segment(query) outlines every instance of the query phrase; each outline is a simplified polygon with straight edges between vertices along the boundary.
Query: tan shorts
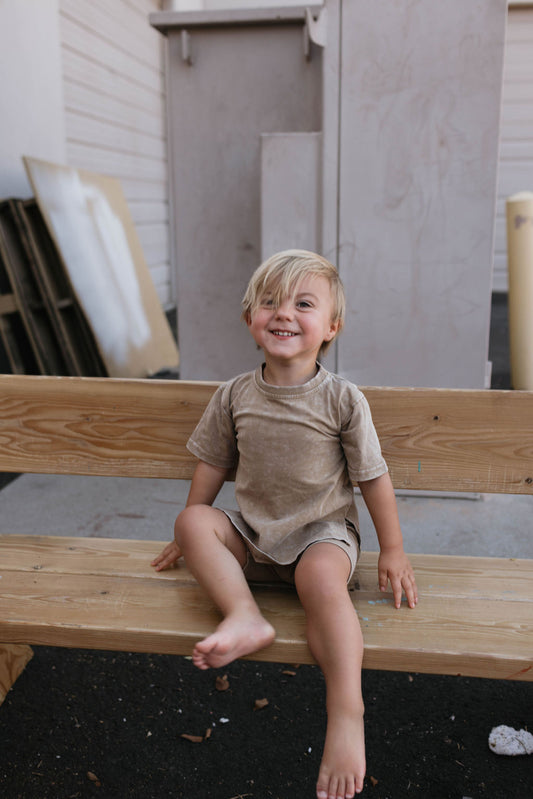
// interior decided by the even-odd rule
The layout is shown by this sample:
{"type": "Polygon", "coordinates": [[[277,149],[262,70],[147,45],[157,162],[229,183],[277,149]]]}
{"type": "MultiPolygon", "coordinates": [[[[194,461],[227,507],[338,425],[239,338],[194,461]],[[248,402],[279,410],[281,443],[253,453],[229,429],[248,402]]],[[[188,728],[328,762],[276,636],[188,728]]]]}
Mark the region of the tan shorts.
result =
{"type": "MultiPolygon", "coordinates": [[[[296,561],[290,564],[280,564],[273,560],[271,563],[258,562],[254,560],[252,553],[248,550],[247,561],[243,568],[244,573],[248,582],[282,582],[294,585],[296,567],[303,553],[299,555],[296,561]]],[[[347,523],[347,541],[335,539],[323,539],[313,543],[331,543],[341,548],[347,554],[351,564],[351,568],[347,583],[349,590],[354,590],[356,583],[355,571],[360,552],[360,542],[357,533],[350,523],[347,523]]]]}

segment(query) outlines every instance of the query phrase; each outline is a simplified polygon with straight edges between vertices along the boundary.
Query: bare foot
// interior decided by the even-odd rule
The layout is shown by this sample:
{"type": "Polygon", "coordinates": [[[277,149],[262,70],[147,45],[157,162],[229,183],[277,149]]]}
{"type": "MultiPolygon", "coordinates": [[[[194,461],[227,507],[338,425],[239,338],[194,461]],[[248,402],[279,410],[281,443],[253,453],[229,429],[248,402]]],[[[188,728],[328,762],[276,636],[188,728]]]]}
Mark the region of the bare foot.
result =
{"type": "Polygon", "coordinates": [[[352,716],[343,713],[328,719],[326,739],[317,785],[317,799],[353,799],[356,793],[360,793],[363,789],[364,778],[366,769],[363,714],[352,716]]]}
{"type": "Polygon", "coordinates": [[[194,665],[201,669],[216,668],[226,665],[234,660],[268,646],[273,640],[275,636],[275,630],[260,614],[246,615],[233,614],[225,618],[213,633],[195,646],[192,657],[194,665]]]}

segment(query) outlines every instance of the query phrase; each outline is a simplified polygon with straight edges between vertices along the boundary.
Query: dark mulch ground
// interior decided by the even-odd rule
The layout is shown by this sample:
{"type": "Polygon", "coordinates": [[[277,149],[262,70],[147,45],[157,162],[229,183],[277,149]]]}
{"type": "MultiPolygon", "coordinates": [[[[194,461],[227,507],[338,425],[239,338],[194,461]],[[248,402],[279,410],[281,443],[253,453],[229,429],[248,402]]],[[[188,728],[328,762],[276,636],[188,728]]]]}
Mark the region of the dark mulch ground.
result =
{"type": "MultiPolygon", "coordinates": [[[[154,799],[241,799],[312,799],[325,727],[323,679],[318,669],[239,661],[226,668],[230,688],[223,692],[215,688],[216,672],[198,672],[186,658],[35,647],[35,655],[0,708],[0,796],[9,799],[62,799],[84,797],[154,799]],[[197,744],[180,737],[184,733],[202,737],[210,729],[210,738],[197,744]],[[254,711],[255,700],[267,698],[268,706],[254,711]]],[[[529,799],[532,795],[533,757],[500,757],[489,751],[487,740],[492,727],[504,723],[516,728],[532,725],[533,684],[370,671],[363,673],[367,715],[368,778],[363,795],[375,799],[463,799],[529,799]]]]}

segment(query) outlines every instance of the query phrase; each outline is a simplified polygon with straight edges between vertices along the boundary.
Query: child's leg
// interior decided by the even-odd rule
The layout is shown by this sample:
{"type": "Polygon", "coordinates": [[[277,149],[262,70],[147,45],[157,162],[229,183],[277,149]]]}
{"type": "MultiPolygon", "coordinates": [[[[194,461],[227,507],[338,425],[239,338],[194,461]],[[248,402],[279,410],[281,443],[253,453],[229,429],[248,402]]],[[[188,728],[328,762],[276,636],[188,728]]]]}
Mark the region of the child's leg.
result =
{"type": "Polygon", "coordinates": [[[263,648],[271,643],[275,633],[273,628],[262,616],[252,595],[242,571],[247,555],[245,544],[226,515],[220,510],[204,505],[188,506],[178,517],[175,526],[175,537],[189,569],[225,617],[213,634],[196,645],[193,652],[193,663],[201,669],[223,666],[235,659],[263,648]]]}
{"type": "Polygon", "coordinates": [[[317,785],[317,799],[349,799],[362,790],[366,767],[363,718],[364,710],[361,687],[361,670],[363,647],[361,628],[346,585],[351,566],[347,554],[333,543],[315,543],[303,553],[295,572],[296,587],[306,613],[308,643],[312,653],[323,671],[326,683],[328,720],[325,745],[317,785]]]}

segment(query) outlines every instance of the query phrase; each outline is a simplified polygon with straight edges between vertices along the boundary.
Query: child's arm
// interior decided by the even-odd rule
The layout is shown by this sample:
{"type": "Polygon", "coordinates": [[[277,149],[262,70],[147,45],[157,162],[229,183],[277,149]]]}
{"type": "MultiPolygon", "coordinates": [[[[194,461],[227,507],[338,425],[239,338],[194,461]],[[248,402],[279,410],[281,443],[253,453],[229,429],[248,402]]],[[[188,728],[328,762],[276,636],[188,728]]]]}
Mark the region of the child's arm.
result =
{"type": "MultiPolygon", "coordinates": [[[[230,470],[214,466],[203,461],[199,461],[194,472],[187,500],[186,507],[198,504],[212,505],[228,475],[230,470]]],[[[172,540],[151,563],[158,572],[172,566],[183,556],[176,542],[172,540]]]]}
{"type": "Polygon", "coordinates": [[[194,472],[186,504],[186,506],[199,504],[212,505],[215,499],[227,478],[230,470],[212,465],[204,461],[199,460],[194,472]]]}
{"type": "Polygon", "coordinates": [[[374,523],[380,547],[380,554],[378,564],[378,577],[381,590],[385,591],[389,580],[394,594],[395,605],[398,609],[401,603],[402,589],[405,593],[409,605],[412,609],[418,602],[417,588],[412,568],[403,548],[403,540],[398,515],[396,500],[389,474],[387,473],[377,478],[360,482],[359,486],[364,500],[374,523]]]}

